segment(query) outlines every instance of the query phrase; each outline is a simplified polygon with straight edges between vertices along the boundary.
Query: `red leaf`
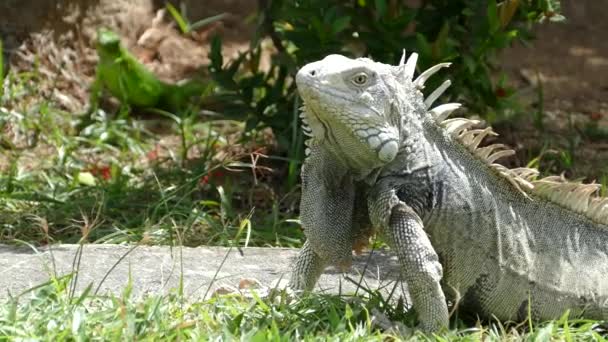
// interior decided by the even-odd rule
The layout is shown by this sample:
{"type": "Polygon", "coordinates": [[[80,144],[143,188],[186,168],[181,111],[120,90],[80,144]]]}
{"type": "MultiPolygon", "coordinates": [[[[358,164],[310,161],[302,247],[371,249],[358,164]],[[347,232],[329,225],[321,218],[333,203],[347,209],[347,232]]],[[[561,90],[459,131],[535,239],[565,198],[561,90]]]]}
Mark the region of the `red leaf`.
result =
{"type": "Polygon", "coordinates": [[[495,94],[498,98],[502,98],[507,96],[507,93],[505,89],[501,87],[499,87],[495,90],[495,94]]]}
{"type": "Polygon", "coordinates": [[[100,175],[104,180],[108,180],[111,179],[111,169],[109,166],[106,166],[99,168],[100,175]]]}

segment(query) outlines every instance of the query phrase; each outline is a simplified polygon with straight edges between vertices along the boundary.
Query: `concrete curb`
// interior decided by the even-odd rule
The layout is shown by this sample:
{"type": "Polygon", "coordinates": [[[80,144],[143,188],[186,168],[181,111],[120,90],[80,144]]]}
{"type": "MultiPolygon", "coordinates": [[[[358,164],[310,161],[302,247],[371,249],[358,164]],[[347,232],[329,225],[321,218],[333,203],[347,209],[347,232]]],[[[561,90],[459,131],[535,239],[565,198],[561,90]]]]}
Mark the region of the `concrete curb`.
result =
{"type": "MultiPolygon", "coordinates": [[[[297,254],[297,249],[252,247],[246,248],[204,247],[191,248],[181,247],[106,245],[84,245],[78,269],[77,293],[92,284],[95,290],[105,277],[100,287],[100,294],[120,295],[131,276],[134,296],[141,296],[147,294],[166,294],[178,287],[181,275],[185,295],[192,300],[199,299],[220,287],[238,287],[239,281],[245,278],[255,278],[264,286],[270,286],[273,281],[280,278],[288,280],[292,261],[297,254]]],[[[36,252],[29,248],[0,245],[0,299],[8,298],[49,280],[52,274],[59,276],[70,275],[79,245],[58,245],[41,248],[36,252]]],[[[357,286],[344,277],[359,281],[363,272],[362,284],[367,288],[374,289],[381,288],[384,293],[390,293],[399,274],[397,260],[385,251],[375,251],[372,255],[366,254],[354,257],[353,266],[348,274],[343,275],[334,268],[328,268],[318,283],[317,290],[332,293],[353,293],[357,286]]],[[[405,285],[400,285],[394,294],[401,295],[407,292],[405,285]]]]}

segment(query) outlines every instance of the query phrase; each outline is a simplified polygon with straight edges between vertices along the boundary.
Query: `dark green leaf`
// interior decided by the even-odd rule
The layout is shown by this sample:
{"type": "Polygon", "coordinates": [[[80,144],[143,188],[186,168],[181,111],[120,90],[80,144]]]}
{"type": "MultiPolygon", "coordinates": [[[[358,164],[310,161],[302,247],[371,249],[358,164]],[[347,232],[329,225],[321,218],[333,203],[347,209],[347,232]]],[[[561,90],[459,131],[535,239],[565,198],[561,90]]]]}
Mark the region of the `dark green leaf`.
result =
{"type": "Polygon", "coordinates": [[[203,27],[217,21],[224,19],[227,15],[227,13],[223,13],[203,19],[196,22],[191,25],[190,26],[190,31],[194,31],[198,29],[199,28],[203,27]]]}
{"type": "Polygon", "coordinates": [[[497,0],[489,0],[488,2],[487,15],[487,19],[490,31],[489,33],[491,34],[500,28],[500,23],[496,1],[497,0]]]}
{"type": "Polygon", "coordinates": [[[377,16],[378,18],[382,18],[386,16],[387,8],[386,0],[375,0],[375,5],[377,16]]]}
{"type": "Polygon", "coordinates": [[[0,99],[2,96],[2,91],[3,87],[1,85],[3,84],[4,76],[4,60],[3,62],[4,57],[4,53],[3,48],[2,39],[0,39],[0,99]]]}
{"type": "Polygon", "coordinates": [[[340,17],[333,22],[332,25],[332,30],[334,34],[340,33],[341,32],[347,28],[350,22],[351,18],[348,16],[343,16],[345,17],[340,17]]]}
{"type": "Polygon", "coordinates": [[[209,55],[209,58],[211,62],[211,66],[214,70],[211,71],[217,72],[221,71],[223,66],[222,46],[222,42],[220,36],[214,36],[211,42],[211,47],[209,55]]]}

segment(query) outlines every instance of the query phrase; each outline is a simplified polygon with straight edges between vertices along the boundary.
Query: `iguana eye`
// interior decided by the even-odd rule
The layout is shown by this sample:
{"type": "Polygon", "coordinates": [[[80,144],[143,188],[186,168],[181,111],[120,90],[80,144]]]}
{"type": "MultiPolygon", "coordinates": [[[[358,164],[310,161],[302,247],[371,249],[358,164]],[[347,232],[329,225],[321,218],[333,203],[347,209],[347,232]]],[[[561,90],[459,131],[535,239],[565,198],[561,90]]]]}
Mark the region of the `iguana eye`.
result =
{"type": "Polygon", "coordinates": [[[352,81],[355,85],[360,86],[364,85],[367,83],[368,77],[365,73],[359,73],[355,75],[354,75],[352,79],[352,81]]]}

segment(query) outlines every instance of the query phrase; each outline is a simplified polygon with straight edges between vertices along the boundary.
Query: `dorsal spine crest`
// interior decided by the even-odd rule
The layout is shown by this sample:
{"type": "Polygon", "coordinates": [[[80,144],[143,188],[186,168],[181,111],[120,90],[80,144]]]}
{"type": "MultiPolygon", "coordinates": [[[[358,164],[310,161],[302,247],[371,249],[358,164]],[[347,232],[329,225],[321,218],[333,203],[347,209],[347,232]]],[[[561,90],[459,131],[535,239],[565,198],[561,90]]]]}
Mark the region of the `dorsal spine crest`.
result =
{"type": "MultiPolygon", "coordinates": [[[[448,116],[462,106],[457,103],[449,103],[430,108],[435,101],[444,93],[451,83],[448,79],[425,99],[424,103],[432,118],[446,133],[485,163],[488,167],[503,177],[517,190],[529,199],[531,195],[535,195],[579,213],[608,228],[608,197],[599,196],[601,185],[594,183],[585,184],[580,182],[572,182],[567,180],[563,176],[550,176],[538,179],[539,171],[533,168],[522,167],[511,169],[494,162],[498,159],[514,155],[515,151],[502,144],[495,144],[479,147],[483,140],[488,136],[499,136],[491,127],[476,128],[481,122],[477,120],[465,118],[456,118],[448,119],[448,116]]],[[[414,89],[423,89],[425,81],[443,67],[448,67],[451,63],[440,63],[423,72],[414,80],[413,76],[416,66],[418,55],[413,52],[404,66],[405,52],[401,60],[400,67],[404,67],[405,80],[413,80],[414,89]]]]}

